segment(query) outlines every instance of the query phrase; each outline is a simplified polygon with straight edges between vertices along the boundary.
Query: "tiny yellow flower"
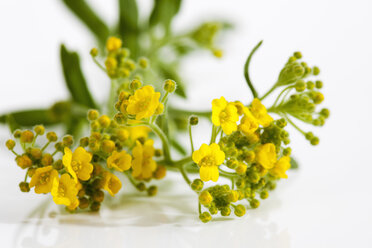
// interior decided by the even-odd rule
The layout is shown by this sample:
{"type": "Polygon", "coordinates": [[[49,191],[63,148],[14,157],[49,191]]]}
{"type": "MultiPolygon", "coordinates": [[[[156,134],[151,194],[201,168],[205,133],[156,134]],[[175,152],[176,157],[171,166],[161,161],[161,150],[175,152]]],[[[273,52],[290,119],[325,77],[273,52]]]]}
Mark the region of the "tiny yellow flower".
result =
{"type": "Polygon", "coordinates": [[[290,161],[290,157],[288,156],[284,156],[278,160],[273,168],[270,170],[270,174],[276,177],[281,178],[288,178],[287,174],[286,176],[286,172],[291,166],[290,161]]]}
{"type": "Polygon", "coordinates": [[[266,169],[270,169],[273,168],[277,160],[277,157],[275,145],[271,143],[267,143],[259,146],[256,151],[256,161],[262,166],[266,169]]]}
{"type": "MultiPolygon", "coordinates": [[[[126,130],[128,130],[129,134],[129,138],[133,141],[138,140],[136,139],[142,138],[147,139],[150,132],[151,132],[151,128],[150,128],[146,126],[135,126],[131,127],[127,127],[126,130]]],[[[131,124],[135,124],[139,122],[140,121],[133,120],[129,120],[128,123],[131,124]]]]}
{"type": "Polygon", "coordinates": [[[252,104],[250,110],[253,115],[262,126],[265,127],[269,126],[273,120],[273,119],[267,112],[267,110],[265,106],[261,103],[259,99],[255,98],[252,102],[252,104]]]}
{"type": "Polygon", "coordinates": [[[68,207],[70,207],[70,209],[74,209],[73,206],[76,202],[78,199],[77,200],[78,189],[77,185],[74,180],[69,174],[66,173],[62,175],[60,179],[56,178],[54,179],[52,188],[51,193],[52,196],[55,203],[60,205],[64,205],[68,207]]]}
{"type": "Polygon", "coordinates": [[[44,193],[48,193],[51,191],[53,184],[54,179],[59,177],[58,176],[58,172],[51,166],[45,166],[47,167],[38,168],[34,173],[31,179],[29,186],[31,188],[35,186],[35,193],[39,194],[44,193]]]}
{"type": "Polygon", "coordinates": [[[128,114],[135,115],[136,120],[141,120],[141,119],[150,117],[154,114],[160,103],[159,100],[160,96],[160,92],[155,92],[154,88],[151,86],[147,85],[135,91],[134,95],[130,96],[126,110],[128,114]]]}
{"type": "Polygon", "coordinates": [[[213,200],[213,198],[211,194],[207,191],[202,191],[199,196],[199,201],[202,205],[206,205],[210,204],[213,200]]]}
{"type": "Polygon", "coordinates": [[[153,159],[154,153],[155,155],[155,150],[153,146],[154,142],[154,141],[150,139],[146,141],[144,145],[143,145],[138,141],[136,141],[136,146],[133,148],[132,153],[133,156],[132,165],[133,172],[132,173],[133,177],[137,178],[148,179],[152,177],[153,173],[156,169],[157,165],[155,161],[153,159]]]}
{"type": "Polygon", "coordinates": [[[89,162],[91,162],[92,157],[91,153],[87,152],[83,147],[78,147],[72,154],[72,151],[67,147],[65,147],[64,151],[64,155],[62,159],[63,163],[67,170],[71,175],[77,183],[78,179],[85,181],[89,179],[93,170],[93,165],[89,162]]]}
{"type": "Polygon", "coordinates": [[[246,135],[250,135],[252,134],[258,129],[259,125],[258,121],[257,120],[249,110],[248,108],[244,107],[243,111],[244,113],[244,115],[240,122],[239,129],[241,131],[246,135]]]}
{"type": "Polygon", "coordinates": [[[212,121],[215,126],[221,126],[224,133],[228,135],[237,130],[237,123],[235,123],[239,120],[239,116],[237,108],[234,103],[228,103],[223,96],[219,99],[214,99],[212,102],[212,121]]]}
{"type": "Polygon", "coordinates": [[[120,47],[121,49],[122,43],[121,39],[120,39],[116,37],[109,37],[106,43],[106,47],[109,52],[113,52],[119,49],[120,47]]]}
{"type": "Polygon", "coordinates": [[[108,169],[109,168],[113,168],[121,172],[128,170],[131,166],[132,157],[123,150],[123,151],[120,152],[114,151],[110,157],[108,157],[107,162],[108,169]]]}
{"type": "Polygon", "coordinates": [[[222,164],[224,162],[225,158],[225,154],[222,150],[221,152],[219,145],[215,143],[214,143],[210,145],[204,144],[201,145],[200,149],[193,152],[192,157],[193,161],[200,167],[200,179],[203,181],[207,181],[211,180],[215,182],[218,180],[219,175],[218,166],[222,164]]]}
{"type": "Polygon", "coordinates": [[[114,196],[120,190],[122,185],[121,182],[118,177],[111,173],[106,171],[103,175],[103,189],[107,191],[111,196],[114,196]]]}

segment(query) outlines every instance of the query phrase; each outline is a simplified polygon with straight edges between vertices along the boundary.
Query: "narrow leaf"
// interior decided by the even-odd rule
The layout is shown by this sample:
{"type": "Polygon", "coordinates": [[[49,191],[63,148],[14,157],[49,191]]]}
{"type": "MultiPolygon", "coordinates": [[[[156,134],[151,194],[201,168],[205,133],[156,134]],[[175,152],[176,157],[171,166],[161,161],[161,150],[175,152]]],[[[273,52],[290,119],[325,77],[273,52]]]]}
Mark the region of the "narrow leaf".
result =
{"type": "Polygon", "coordinates": [[[291,166],[290,169],[298,169],[299,167],[297,160],[292,157],[291,158],[290,162],[291,166]]]}
{"type": "Polygon", "coordinates": [[[124,46],[128,47],[131,51],[132,58],[137,58],[139,54],[138,37],[139,30],[138,25],[138,10],[136,0],[119,0],[119,33],[124,43],[124,46]]]}
{"type": "Polygon", "coordinates": [[[17,122],[16,122],[14,117],[10,114],[9,113],[6,117],[6,121],[11,132],[12,134],[16,129],[20,129],[20,127],[17,122]]]}
{"type": "Polygon", "coordinates": [[[27,110],[19,111],[0,116],[0,123],[7,123],[7,116],[11,116],[12,119],[19,125],[23,127],[27,127],[42,124],[46,126],[56,124],[60,122],[60,120],[55,119],[51,113],[49,109],[37,109],[33,110],[27,110]]]}
{"type": "Polygon", "coordinates": [[[159,24],[163,26],[167,34],[170,32],[170,28],[173,17],[179,12],[181,4],[181,0],[155,0],[154,5],[149,21],[150,26],[153,26],[159,24]]]}
{"type": "Polygon", "coordinates": [[[103,44],[104,44],[109,34],[109,29],[105,23],[100,19],[85,0],[62,0],[62,1],[75,15],[78,18],[85,24],[96,37],[102,45],[103,44]]]}
{"type": "Polygon", "coordinates": [[[181,155],[185,156],[187,153],[187,152],[183,146],[175,139],[171,139],[171,143],[172,147],[176,149],[181,155]]]}
{"type": "Polygon", "coordinates": [[[91,108],[97,108],[87,86],[87,84],[83,74],[81,70],[79,57],[77,53],[68,51],[62,43],[60,50],[61,62],[62,64],[65,81],[74,102],[85,106],[91,108]]]}

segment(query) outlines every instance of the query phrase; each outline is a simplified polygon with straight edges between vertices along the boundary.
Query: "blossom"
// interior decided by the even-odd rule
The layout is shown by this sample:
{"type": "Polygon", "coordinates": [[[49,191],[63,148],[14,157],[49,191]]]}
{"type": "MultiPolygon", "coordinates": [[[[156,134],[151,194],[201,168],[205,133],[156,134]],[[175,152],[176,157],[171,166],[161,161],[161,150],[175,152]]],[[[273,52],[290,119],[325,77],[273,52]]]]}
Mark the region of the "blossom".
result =
{"type": "Polygon", "coordinates": [[[65,173],[65,175],[64,173],[58,181],[57,177],[54,179],[53,184],[51,191],[51,194],[55,203],[65,205],[71,209],[73,209],[77,207],[78,199],[77,200],[78,189],[77,185],[75,181],[69,174],[65,173]]]}
{"type": "Polygon", "coordinates": [[[107,161],[107,165],[109,168],[113,168],[121,172],[128,170],[131,166],[132,157],[123,150],[123,151],[120,152],[114,151],[110,157],[108,157],[107,161]]]}
{"type": "Polygon", "coordinates": [[[212,123],[216,126],[221,126],[222,129],[224,133],[228,135],[237,130],[237,126],[236,122],[239,120],[239,116],[237,108],[234,103],[228,103],[223,96],[219,99],[214,99],[212,102],[212,123]]]}
{"type": "Polygon", "coordinates": [[[239,129],[241,131],[246,135],[250,135],[252,134],[258,129],[259,125],[258,121],[257,120],[246,106],[245,108],[244,106],[243,111],[244,115],[240,122],[239,129]]]}
{"type": "Polygon", "coordinates": [[[267,143],[259,146],[256,151],[256,160],[260,165],[266,169],[270,169],[273,168],[277,160],[275,145],[271,143],[267,143]]]}
{"type": "Polygon", "coordinates": [[[106,47],[109,52],[112,52],[117,50],[122,47],[122,42],[119,38],[113,37],[109,37],[106,43],[106,47]]]}
{"type": "Polygon", "coordinates": [[[53,184],[54,179],[59,177],[58,176],[58,172],[51,166],[45,166],[47,167],[38,168],[34,173],[31,179],[29,186],[31,188],[35,186],[35,193],[39,194],[43,193],[47,193],[51,191],[53,184]]]}
{"type": "Polygon", "coordinates": [[[78,179],[85,181],[89,179],[93,170],[93,165],[90,163],[92,159],[92,157],[91,153],[87,152],[83,147],[78,147],[72,154],[72,151],[67,147],[65,147],[64,151],[64,155],[62,159],[63,163],[67,170],[71,175],[74,179],[76,183],[78,179]]]}
{"type": "Polygon", "coordinates": [[[224,162],[225,158],[225,154],[222,150],[221,152],[219,145],[215,143],[210,144],[212,145],[202,144],[200,148],[200,149],[193,152],[192,157],[193,161],[200,167],[200,177],[202,181],[207,181],[211,180],[215,182],[218,180],[219,175],[218,166],[222,164],[224,162]]]}
{"type": "Polygon", "coordinates": [[[279,178],[288,178],[287,174],[286,176],[286,172],[291,166],[290,161],[290,157],[288,156],[284,156],[278,160],[273,168],[269,171],[271,175],[272,175],[279,178]]]}
{"type": "Polygon", "coordinates": [[[155,155],[155,150],[153,146],[154,142],[153,140],[149,139],[143,145],[138,141],[136,141],[136,146],[133,148],[132,153],[133,156],[132,165],[133,172],[132,173],[133,177],[147,179],[152,177],[153,173],[156,169],[157,165],[155,161],[151,158],[155,155]]]}
{"type": "Polygon", "coordinates": [[[103,189],[107,191],[111,196],[113,196],[120,190],[122,185],[121,182],[118,177],[111,173],[106,171],[103,175],[103,189]]]}
{"type": "Polygon", "coordinates": [[[155,92],[153,87],[148,85],[147,85],[135,91],[134,95],[130,96],[126,110],[129,114],[134,115],[136,116],[136,120],[142,120],[140,119],[151,117],[155,112],[160,102],[159,103],[160,94],[159,92],[155,92]]]}
{"type": "Polygon", "coordinates": [[[259,99],[255,98],[252,102],[250,110],[253,115],[262,126],[265,127],[269,126],[273,120],[273,119],[267,112],[267,110],[265,106],[261,103],[259,99]]]}

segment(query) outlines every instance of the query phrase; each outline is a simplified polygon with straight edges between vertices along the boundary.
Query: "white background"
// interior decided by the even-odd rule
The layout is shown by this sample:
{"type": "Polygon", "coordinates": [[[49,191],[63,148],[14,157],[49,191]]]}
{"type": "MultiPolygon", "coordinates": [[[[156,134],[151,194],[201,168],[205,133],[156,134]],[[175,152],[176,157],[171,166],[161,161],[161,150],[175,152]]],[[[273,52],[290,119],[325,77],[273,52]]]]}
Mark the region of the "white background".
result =
{"type": "MultiPolygon", "coordinates": [[[[309,65],[317,64],[321,69],[321,78],[324,82],[325,105],[331,109],[331,118],[323,128],[313,130],[321,139],[319,147],[311,147],[295,130],[290,130],[293,150],[301,165],[300,170],[293,172],[257,210],[249,211],[245,218],[225,221],[215,221],[206,225],[200,223],[197,218],[196,200],[180,177],[176,176],[173,182],[160,186],[164,189],[158,198],[133,197],[125,184],[121,206],[113,203],[102,211],[101,215],[76,215],[60,214],[57,208],[47,206],[45,214],[40,204],[47,197],[20,193],[17,187],[24,174],[14,163],[13,156],[2,147],[0,162],[0,232],[2,247],[86,247],[103,246],[118,247],[125,246],[216,247],[229,245],[233,247],[372,247],[371,152],[371,91],[372,19],[372,2],[367,0],[344,1],[318,0],[309,1],[289,0],[239,1],[189,0],[184,2],[181,13],[177,18],[175,28],[179,30],[203,20],[221,18],[232,21],[237,27],[226,36],[221,45],[225,51],[225,57],[221,60],[214,59],[206,52],[201,55],[190,57],[185,63],[182,71],[189,84],[187,107],[191,109],[209,109],[211,99],[224,95],[229,100],[248,101],[251,97],[242,74],[243,63],[250,50],[261,38],[265,42],[254,58],[251,69],[252,78],[259,92],[265,92],[276,79],[280,69],[293,51],[301,50],[309,65]]],[[[26,107],[38,107],[52,104],[57,99],[65,99],[68,95],[64,86],[59,60],[59,45],[62,41],[82,54],[83,67],[95,96],[102,102],[108,92],[108,79],[94,66],[89,57],[89,50],[95,44],[92,36],[57,0],[0,0],[0,46],[1,50],[0,69],[0,113],[26,107]]],[[[90,1],[104,19],[113,24],[117,18],[115,1],[96,1],[90,1]]],[[[209,137],[201,126],[195,133],[198,146],[209,137]]],[[[9,138],[8,129],[0,127],[0,144],[9,138]]],[[[142,0],[142,13],[147,14],[151,7],[150,1],[142,0]]]]}

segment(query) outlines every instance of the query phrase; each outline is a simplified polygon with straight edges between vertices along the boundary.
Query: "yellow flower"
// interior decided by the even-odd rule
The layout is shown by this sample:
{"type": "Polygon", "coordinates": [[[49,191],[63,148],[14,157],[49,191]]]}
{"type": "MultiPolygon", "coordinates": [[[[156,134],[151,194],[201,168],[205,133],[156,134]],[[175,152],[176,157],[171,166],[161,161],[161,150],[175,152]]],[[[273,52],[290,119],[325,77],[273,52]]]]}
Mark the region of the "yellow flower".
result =
{"type": "Polygon", "coordinates": [[[128,170],[131,166],[132,157],[123,150],[123,151],[120,152],[114,151],[110,157],[108,157],[107,162],[108,169],[109,168],[113,168],[121,172],[128,170]]]}
{"type": "Polygon", "coordinates": [[[118,177],[111,173],[106,171],[103,175],[103,189],[107,191],[111,196],[113,196],[120,190],[122,185],[121,182],[118,177]]]}
{"type": "Polygon", "coordinates": [[[153,173],[156,169],[157,165],[155,161],[154,161],[152,157],[153,157],[155,153],[155,149],[153,147],[154,141],[150,139],[146,141],[144,145],[143,145],[138,141],[136,141],[136,145],[132,151],[133,158],[132,163],[132,167],[133,171],[132,173],[133,177],[138,178],[148,179],[152,177],[153,173]]]}
{"type": "Polygon", "coordinates": [[[61,204],[71,208],[69,209],[74,209],[74,206],[78,200],[77,198],[78,190],[77,184],[76,184],[74,180],[69,174],[66,173],[62,175],[60,179],[56,178],[54,179],[52,188],[51,193],[53,197],[53,199],[56,204],[61,204]]]}
{"type": "Polygon", "coordinates": [[[148,85],[147,85],[135,91],[134,95],[129,97],[128,104],[126,110],[129,114],[134,115],[136,116],[136,120],[142,120],[140,119],[151,117],[155,112],[160,102],[159,103],[160,94],[159,92],[155,92],[153,87],[148,85]]]}
{"type": "Polygon", "coordinates": [[[244,114],[243,118],[242,118],[239,126],[239,130],[243,132],[244,134],[248,136],[252,134],[258,129],[259,125],[258,121],[257,120],[252,114],[249,110],[248,108],[244,107],[243,110],[244,114]]]}
{"type": "Polygon", "coordinates": [[[78,179],[85,181],[89,179],[93,170],[93,165],[90,163],[93,156],[82,147],[78,147],[72,154],[72,151],[67,147],[65,147],[64,151],[64,155],[62,159],[63,163],[67,170],[71,175],[77,183],[78,179]]]}
{"type": "Polygon", "coordinates": [[[109,37],[109,38],[106,43],[106,47],[109,52],[112,52],[117,50],[122,47],[122,42],[119,38],[113,37],[109,37]]]}
{"type": "Polygon", "coordinates": [[[200,179],[203,181],[207,181],[211,180],[215,182],[218,180],[219,175],[218,166],[222,164],[223,163],[225,159],[225,155],[223,151],[221,151],[219,145],[215,143],[214,143],[210,145],[204,144],[201,145],[200,149],[193,152],[192,157],[193,161],[200,167],[200,179]]]}
{"type": "Polygon", "coordinates": [[[255,98],[252,102],[252,104],[250,110],[253,115],[262,126],[265,127],[269,126],[273,120],[273,118],[268,114],[265,106],[261,103],[259,99],[255,98]]]}
{"type": "Polygon", "coordinates": [[[271,143],[266,143],[268,144],[261,145],[257,148],[256,153],[256,161],[262,166],[266,169],[270,169],[273,168],[277,160],[277,157],[275,145],[271,143]]]}
{"type": "Polygon", "coordinates": [[[291,166],[290,161],[290,157],[288,156],[284,156],[278,160],[273,168],[270,170],[270,174],[276,177],[281,178],[288,178],[287,174],[286,176],[286,172],[291,166]]]}
{"type": "Polygon", "coordinates": [[[215,126],[221,126],[224,133],[228,135],[237,130],[237,125],[236,123],[239,119],[238,111],[236,105],[235,107],[235,103],[228,103],[223,96],[219,99],[214,99],[212,102],[212,121],[215,126]]]}
{"type": "Polygon", "coordinates": [[[59,177],[58,176],[58,172],[51,166],[45,166],[47,167],[38,168],[34,173],[31,179],[29,186],[31,188],[35,186],[35,193],[39,194],[43,193],[47,193],[51,191],[53,184],[54,179],[59,177]]]}
{"type": "MultiPolygon", "coordinates": [[[[138,138],[142,138],[147,139],[149,133],[150,133],[151,130],[152,129],[146,126],[132,126],[134,127],[129,127],[125,128],[129,131],[129,136],[132,141],[134,141],[138,139],[138,138]]],[[[139,121],[134,120],[130,120],[129,119],[128,124],[135,124],[139,122],[139,121]]]]}

